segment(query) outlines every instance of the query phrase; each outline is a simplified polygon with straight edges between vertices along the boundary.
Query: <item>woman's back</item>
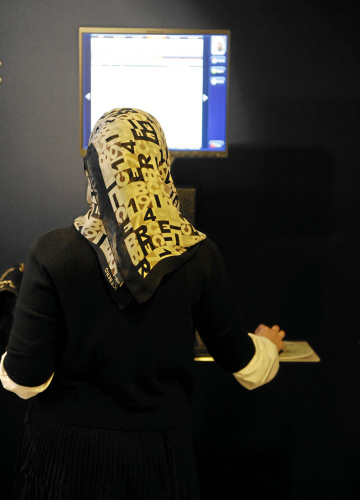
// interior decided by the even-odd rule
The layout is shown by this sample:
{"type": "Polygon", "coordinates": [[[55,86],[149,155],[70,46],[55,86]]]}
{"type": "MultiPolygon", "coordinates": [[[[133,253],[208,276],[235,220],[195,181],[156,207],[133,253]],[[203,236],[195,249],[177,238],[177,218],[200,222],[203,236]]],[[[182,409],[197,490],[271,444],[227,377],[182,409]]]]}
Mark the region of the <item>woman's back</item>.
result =
{"type": "MultiPolygon", "coordinates": [[[[211,339],[214,319],[225,308],[231,310],[231,298],[218,279],[223,279],[220,257],[214,244],[206,239],[192,258],[170,274],[165,276],[153,296],[142,305],[133,300],[125,309],[120,309],[112,299],[107,285],[100,271],[96,254],[73,226],[55,230],[40,237],[32,247],[18,301],[10,351],[12,355],[11,374],[17,373],[17,361],[22,385],[37,385],[55,371],[54,379],[47,390],[31,401],[28,419],[47,420],[80,425],[137,430],[160,429],[188,423],[190,401],[193,388],[194,321],[199,317],[198,329],[211,339]],[[32,352],[30,384],[26,370],[26,360],[17,347],[17,337],[22,344],[29,342],[27,351],[32,352]],[[214,283],[220,292],[214,297],[214,283]],[[36,355],[32,344],[36,341],[36,355]],[[34,373],[34,362],[38,368],[34,373]]],[[[240,338],[241,320],[239,316],[234,335],[240,338]]],[[[234,345],[228,337],[226,343],[227,349],[232,350],[234,345]]],[[[244,359],[249,358],[245,335],[244,359]]],[[[213,333],[214,338],[223,335],[221,329],[213,333]]]]}

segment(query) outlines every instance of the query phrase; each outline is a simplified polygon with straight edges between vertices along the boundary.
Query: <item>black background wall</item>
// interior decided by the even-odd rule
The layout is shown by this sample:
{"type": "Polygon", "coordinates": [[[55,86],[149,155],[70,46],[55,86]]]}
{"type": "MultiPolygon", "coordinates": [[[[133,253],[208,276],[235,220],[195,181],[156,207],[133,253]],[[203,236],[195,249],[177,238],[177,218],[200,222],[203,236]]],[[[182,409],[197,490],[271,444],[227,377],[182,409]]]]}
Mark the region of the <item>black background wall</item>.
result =
{"type": "MultiPolygon", "coordinates": [[[[319,364],[283,364],[280,373],[270,385],[253,392],[244,391],[231,376],[213,364],[197,364],[197,389],[194,400],[193,429],[204,499],[257,499],[272,494],[284,499],[357,499],[360,444],[359,430],[359,340],[357,307],[359,275],[357,234],[360,220],[358,204],[359,172],[360,79],[358,25],[355,14],[355,2],[237,0],[219,2],[164,0],[145,1],[83,0],[46,1],[2,0],[0,8],[0,143],[1,147],[0,166],[0,271],[25,259],[30,243],[37,235],[57,226],[66,225],[86,210],[84,181],[78,142],[78,26],[101,26],[193,28],[224,28],[232,30],[229,138],[230,158],[218,160],[175,160],[172,173],[177,184],[197,187],[196,225],[219,245],[249,331],[259,323],[279,323],[287,332],[288,339],[307,339],[321,357],[319,364]]],[[[7,499],[26,403],[0,391],[1,498],[7,499]]],[[[119,106],[128,105],[125,95],[119,106]]]]}

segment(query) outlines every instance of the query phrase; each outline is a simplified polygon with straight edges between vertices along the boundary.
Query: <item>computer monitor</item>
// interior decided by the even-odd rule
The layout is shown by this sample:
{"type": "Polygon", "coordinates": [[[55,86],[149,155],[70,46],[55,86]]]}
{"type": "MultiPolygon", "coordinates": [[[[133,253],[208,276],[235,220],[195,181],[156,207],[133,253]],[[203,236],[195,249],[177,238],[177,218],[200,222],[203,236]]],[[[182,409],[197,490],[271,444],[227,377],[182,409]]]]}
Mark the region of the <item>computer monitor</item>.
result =
{"type": "Polygon", "coordinates": [[[170,152],[172,158],[181,156],[227,156],[227,119],[228,107],[230,30],[193,30],[106,28],[80,27],[79,33],[80,113],[80,154],[85,155],[91,130],[103,113],[114,108],[127,107],[142,109],[156,117],[164,130],[170,152]]]}

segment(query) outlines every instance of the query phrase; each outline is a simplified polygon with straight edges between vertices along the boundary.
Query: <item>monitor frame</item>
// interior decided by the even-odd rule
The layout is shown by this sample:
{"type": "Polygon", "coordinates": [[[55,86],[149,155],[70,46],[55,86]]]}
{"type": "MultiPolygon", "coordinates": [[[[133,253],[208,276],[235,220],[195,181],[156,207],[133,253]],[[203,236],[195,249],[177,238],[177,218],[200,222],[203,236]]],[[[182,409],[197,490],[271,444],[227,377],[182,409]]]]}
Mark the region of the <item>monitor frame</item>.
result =
{"type": "Polygon", "coordinates": [[[186,157],[228,157],[228,151],[229,95],[230,55],[230,38],[231,34],[230,30],[204,29],[197,30],[195,29],[174,29],[152,28],[138,28],[106,27],[79,27],[79,97],[80,105],[79,109],[80,119],[80,155],[85,157],[86,151],[83,147],[83,129],[84,125],[83,120],[83,52],[83,34],[95,33],[96,34],[147,34],[152,35],[171,34],[214,35],[225,35],[228,37],[227,50],[227,73],[226,77],[227,81],[226,87],[226,119],[225,148],[223,151],[213,150],[208,151],[188,150],[177,150],[169,148],[171,158],[186,157]]]}

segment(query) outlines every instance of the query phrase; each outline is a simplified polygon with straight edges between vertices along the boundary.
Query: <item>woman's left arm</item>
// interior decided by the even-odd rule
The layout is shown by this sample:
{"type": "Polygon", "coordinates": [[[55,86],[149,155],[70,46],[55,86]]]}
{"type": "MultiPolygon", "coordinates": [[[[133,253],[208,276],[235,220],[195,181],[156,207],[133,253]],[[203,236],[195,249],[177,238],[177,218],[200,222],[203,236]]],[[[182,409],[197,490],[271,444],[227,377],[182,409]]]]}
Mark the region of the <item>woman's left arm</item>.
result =
{"type": "Polygon", "coordinates": [[[5,352],[1,358],[0,369],[0,379],[4,389],[14,393],[23,399],[29,399],[44,391],[50,384],[53,378],[54,372],[51,376],[45,383],[35,387],[28,387],[17,384],[12,380],[9,377],[4,367],[4,362],[7,352],[5,352]]]}
{"type": "Polygon", "coordinates": [[[48,273],[40,261],[38,247],[36,243],[31,248],[29,256],[25,265],[24,275],[16,305],[14,320],[8,344],[6,350],[6,356],[3,356],[1,364],[1,380],[5,388],[19,394],[18,390],[27,397],[31,397],[45,389],[50,383],[55,370],[56,359],[59,339],[64,323],[59,297],[48,273]]]}

